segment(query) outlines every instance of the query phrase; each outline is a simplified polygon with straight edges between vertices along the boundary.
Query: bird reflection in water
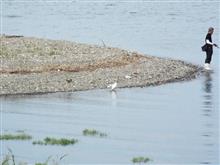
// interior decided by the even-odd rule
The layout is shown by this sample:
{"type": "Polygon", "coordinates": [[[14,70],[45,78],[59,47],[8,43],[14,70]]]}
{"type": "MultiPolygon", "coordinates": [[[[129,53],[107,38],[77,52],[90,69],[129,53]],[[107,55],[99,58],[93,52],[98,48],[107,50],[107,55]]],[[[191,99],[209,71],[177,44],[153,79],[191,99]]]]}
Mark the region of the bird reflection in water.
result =
{"type": "Polygon", "coordinates": [[[112,105],[112,106],[116,107],[117,105],[117,93],[114,89],[113,91],[111,91],[112,105]]]}

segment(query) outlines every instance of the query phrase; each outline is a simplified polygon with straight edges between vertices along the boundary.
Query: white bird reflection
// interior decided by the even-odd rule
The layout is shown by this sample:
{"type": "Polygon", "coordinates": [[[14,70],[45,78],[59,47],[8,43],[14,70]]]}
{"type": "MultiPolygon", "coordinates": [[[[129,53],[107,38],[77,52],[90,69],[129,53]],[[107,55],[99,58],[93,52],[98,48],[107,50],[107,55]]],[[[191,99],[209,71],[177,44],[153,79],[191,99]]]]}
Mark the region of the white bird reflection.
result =
{"type": "Polygon", "coordinates": [[[112,105],[112,106],[116,107],[117,105],[117,93],[114,89],[113,91],[111,91],[112,105]]]}

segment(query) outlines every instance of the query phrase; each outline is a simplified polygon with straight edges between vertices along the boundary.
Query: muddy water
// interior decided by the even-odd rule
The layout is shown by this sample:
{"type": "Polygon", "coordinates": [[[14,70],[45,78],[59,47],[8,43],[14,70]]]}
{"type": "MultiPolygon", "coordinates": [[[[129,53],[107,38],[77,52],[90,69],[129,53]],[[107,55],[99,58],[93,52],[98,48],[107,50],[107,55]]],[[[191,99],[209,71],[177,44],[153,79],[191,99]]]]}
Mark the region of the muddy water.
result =
{"type": "MultiPolygon", "coordinates": [[[[23,160],[32,163],[45,161],[51,154],[55,160],[62,155],[67,154],[62,163],[131,163],[131,159],[136,156],[145,156],[153,159],[152,163],[183,164],[219,164],[219,74],[218,70],[219,64],[219,52],[215,48],[212,65],[215,73],[203,73],[194,81],[169,84],[156,87],[124,89],[119,89],[113,93],[107,90],[96,90],[71,93],[62,93],[32,96],[1,97],[1,128],[4,133],[14,133],[19,130],[23,130],[33,136],[35,141],[47,136],[73,138],[79,139],[79,143],[73,146],[62,147],[58,146],[33,146],[30,141],[1,141],[1,157],[7,153],[7,148],[11,148],[17,160],[23,160]],[[86,128],[91,128],[99,130],[108,134],[107,138],[89,137],[82,136],[82,131],[86,128]]],[[[10,1],[3,3],[2,21],[3,25],[3,33],[57,39],[62,39],[95,44],[104,44],[111,46],[134,50],[147,54],[185,60],[202,66],[204,59],[204,55],[200,50],[208,27],[213,26],[217,28],[213,36],[213,41],[219,41],[219,17],[219,2],[210,3],[198,2],[178,2],[174,3],[162,2],[112,2],[83,1],[61,2],[10,1]]]]}

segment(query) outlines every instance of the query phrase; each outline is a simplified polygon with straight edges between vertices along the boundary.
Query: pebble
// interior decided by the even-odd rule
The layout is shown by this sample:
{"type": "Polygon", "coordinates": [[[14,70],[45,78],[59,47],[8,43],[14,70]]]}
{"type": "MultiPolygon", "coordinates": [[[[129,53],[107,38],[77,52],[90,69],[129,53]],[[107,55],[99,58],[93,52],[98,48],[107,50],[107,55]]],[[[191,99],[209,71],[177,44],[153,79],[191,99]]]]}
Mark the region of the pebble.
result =
{"type": "Polygon", "coordinates": [[[1,36],[2,51],[3,50],[5,54],[0,54],[1,68],[6,73],[0,73],[0,95],[17,94],[29,94],[65,91],[70,91],[85,90],[101,88],[106,88],[107,85],[113,83],[117,80],[120,87],[140,87],[167,83],[191,79],[197,77],[201,67],[178,60],[166,59],[139,54],[138,52],[131,52],[117,48],[114,48],[77,43],[66,41],[58,41],[26,37],[10,37],[8,38],[1,36]],[[27,71],[31,71],[31,73],[17,73],[11,74],[7,71],[12,71],[17,71],[22,70],[27,71]],[[55,51],[56,53],[56,58],[54,58],[50,50],[55,51]],[[72,72],[67,70],[73,70],[77,68],[78,72],[72,72]],[[24,43],[30,43],[27,48],[24,43]],[[46,44],[49,49],[44,49],[46,44]],[[71,83],[75,85],[67,85],[67,83],[71,83]]]}

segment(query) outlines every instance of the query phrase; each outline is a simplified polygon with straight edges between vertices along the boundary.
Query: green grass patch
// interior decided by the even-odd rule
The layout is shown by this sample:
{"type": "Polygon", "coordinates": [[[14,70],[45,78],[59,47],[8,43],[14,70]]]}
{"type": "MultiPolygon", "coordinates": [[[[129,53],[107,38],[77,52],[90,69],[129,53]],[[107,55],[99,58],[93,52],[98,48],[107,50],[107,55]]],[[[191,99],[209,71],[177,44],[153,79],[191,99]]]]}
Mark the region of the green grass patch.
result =
{"type": "Polygon", "coordinates": [[[105,137],[108,135],[106,133],[100,132],[94,129],[87,129],[83,130],[83,135],[86,136],[96,136],[105,137]]]}
{"type": "Polygon", "coordinates": [[[18,134],[6,134],[0,135],[0,140],[28,140],[32,139],[32,136],[29,135],[24,133],[20,133],[18,134]]]}
{"type": "Polygon", "coordinates": [[[76,139],[67,139],[63,138],[59,139],[47,137],[42,141],[33,141],[32,144],[35,145],[60,145],[64,146],[68,145],[72,145],[78,142],[78,140],[76,139]]]}
{"type": "Polygon", "coordinates": [[[149,163],[147,162],[151,161],[151,159],[147,157],[134,157],[132,160],[133,163],[149,163]]]}

